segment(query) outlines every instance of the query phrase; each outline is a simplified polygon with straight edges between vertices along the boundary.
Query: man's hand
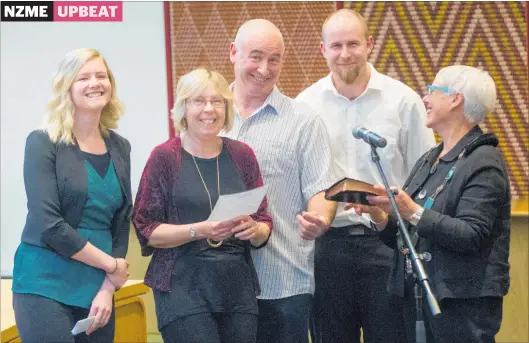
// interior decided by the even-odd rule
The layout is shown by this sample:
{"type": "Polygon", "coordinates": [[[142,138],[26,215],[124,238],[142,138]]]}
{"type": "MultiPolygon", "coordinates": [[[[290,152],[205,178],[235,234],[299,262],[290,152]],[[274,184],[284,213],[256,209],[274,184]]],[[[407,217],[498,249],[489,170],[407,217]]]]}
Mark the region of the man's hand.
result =
{"type": "Polygon", "coordinates": [[[296,219],[301,237],[306,240],[313,240],[317,238],[323,234],[327,231],[330,225],[326,217],[315,212],[309,212],[303,211],[302,213],[297,215],[296,219]]]}

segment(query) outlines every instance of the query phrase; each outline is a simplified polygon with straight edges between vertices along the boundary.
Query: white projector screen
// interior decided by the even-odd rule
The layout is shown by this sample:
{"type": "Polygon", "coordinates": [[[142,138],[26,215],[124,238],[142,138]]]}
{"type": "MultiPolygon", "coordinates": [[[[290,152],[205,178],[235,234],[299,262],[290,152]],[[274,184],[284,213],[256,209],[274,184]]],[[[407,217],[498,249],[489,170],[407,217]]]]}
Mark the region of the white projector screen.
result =
{"type": "Polygon", "coordinates": [[[14,254],[19,243],[27,212],[25,191],[23,181],[23,156],[26,137],[31,131],[39,126],[45,113],[45,106],[51,95],[52,75],[63,55],[67,52],[80,47],[98,48],[105,57],[116,78],[118,95],[126,108],[125,115],[120,122],[117,131],[128,139],[132,146],[132,190],[135,195],[143,168],[152,149],[168,138],[168,116],[163,2],[123,2],[123,21],[118,23],[16,22],[0,22],[1,46],[0,58],[1,68],[1,214],[1,276],[12,276],[14,254]]]}

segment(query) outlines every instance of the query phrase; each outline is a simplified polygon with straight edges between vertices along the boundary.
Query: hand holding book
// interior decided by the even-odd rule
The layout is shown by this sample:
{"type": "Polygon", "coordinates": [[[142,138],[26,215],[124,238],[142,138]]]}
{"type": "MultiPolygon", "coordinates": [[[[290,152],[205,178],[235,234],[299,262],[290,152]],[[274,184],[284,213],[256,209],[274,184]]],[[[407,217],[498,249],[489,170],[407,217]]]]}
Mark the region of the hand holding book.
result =
{"type": "Polygon", "coordinates": [[[384,188],[381,186],[375,186],[361,181],[345,178],[336,183],[327,190],[325,194],[326,199],[333,201],[346,202],[345,211],[354,208],[356,214],[360,216],[364,213],[369,214],[371,219],[374,215],[374,218],[383,218],[372,222],[378,224],[384,222],[387,217],[386,212],[382,209],[375,205],[370,204],[366,197],[371,196],[385,196],[384,188]]]}
{"type": "MultiPolygon", "coordinates": [[[[327,200],[348,202],[344,207],[345,211],[354,208],[356,215],[369,214],[374,224],[382,223],[387,215],[393,213],[393,208],[383,186],[379,185],[374,186],[367,183],[352,179],[344,178],[329,188],[325,194],[327,200]]],[[[415,213],[420,206],[405,192],[395,186],[391,186],[390,188],[400,213],[407,220],[415,213]]]]}
{"type": "Polygon", "coordinates": [[[344,178],[333,185],[325,191],[325,197],[327,200],[341,202],[357,204],[370,205],[366,198],[368,196],[385,195],[385,193],[375,188],[374,185],[361,181],[348,178],[344,178]]]}

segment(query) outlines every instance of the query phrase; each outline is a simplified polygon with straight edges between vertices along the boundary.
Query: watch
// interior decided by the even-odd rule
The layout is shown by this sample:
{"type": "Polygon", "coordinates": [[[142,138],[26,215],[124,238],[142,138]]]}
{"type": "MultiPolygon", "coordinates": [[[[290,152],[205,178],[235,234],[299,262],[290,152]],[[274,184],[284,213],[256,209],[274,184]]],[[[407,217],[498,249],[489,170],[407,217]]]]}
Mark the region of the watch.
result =
{"type": "Polygon", "coordinates": [[[192,226],[190,226],[189,231],[190,237],[193,239],[195,239],[197,234],[195,230],[193,230],[192,226]]]}
{"type": "Polygon", "coordinates": [[[424,209],[423,207],[419,207],[417,211],[413,214],[409,220],[410,224],[414,226],[418,226],[417,225],[423,215],[424,209]]]}

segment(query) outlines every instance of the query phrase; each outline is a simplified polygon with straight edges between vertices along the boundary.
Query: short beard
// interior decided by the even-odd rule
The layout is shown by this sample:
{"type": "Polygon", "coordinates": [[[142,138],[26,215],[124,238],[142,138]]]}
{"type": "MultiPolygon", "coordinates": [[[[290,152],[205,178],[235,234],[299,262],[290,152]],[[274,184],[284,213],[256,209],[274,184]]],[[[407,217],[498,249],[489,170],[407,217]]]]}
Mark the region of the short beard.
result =
{"type": "Polygon", "coordinates": [[[339,77],[344,83],[349,85],[354,83],[358,77],[360,73],[358,68],[337,68],[336,73],[339,77]]]}

